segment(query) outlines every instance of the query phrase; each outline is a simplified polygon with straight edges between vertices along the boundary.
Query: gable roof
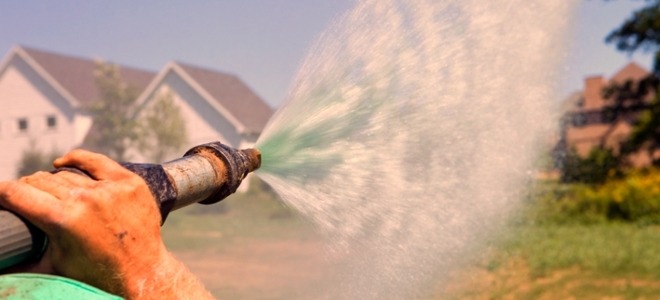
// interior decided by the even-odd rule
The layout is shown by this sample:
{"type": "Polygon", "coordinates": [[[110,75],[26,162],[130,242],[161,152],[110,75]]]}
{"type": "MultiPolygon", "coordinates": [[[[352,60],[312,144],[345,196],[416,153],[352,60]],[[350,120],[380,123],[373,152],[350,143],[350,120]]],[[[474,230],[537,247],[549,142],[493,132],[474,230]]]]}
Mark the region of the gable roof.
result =
{"type": "MultiPolygon", "coordinates": [[[[100,99],[100,94],[95,81],[94,72],[96,68],[96,63],[94,60],[81,58],[22,46],[16,46],[15,52],[27,55],[30,60],[37,64],[38,72],[44,72],[47,74],[40,74],[50,82],[54,81],[79,103],[84,104],[90,103],[100,99]]],[[[153,72],[118,65],[120,74],[123,80],[128,84],[137,88],[139,92],[143,91],[155,75],[153,72]]]]}
{"type": "MultiPolygon", "coordinates": [[[[155,81],[162,80],[167,73],[171,71],[178,73],[182,78],[185,81],[222,114],[226,116],[237,128],[240,133],[260,133],[266,125],[274,111],[242,81],[234,75],[178,62],[171,62],[158,77],[155,81]]],[[[153,82],[148,89],[154,89],[157,82],[153,82]]],[[[144,93],[149,94],[152,90],[144,93]]]]}
{"type": "Polygon", "coordinates": [[[176,64],[188,74],[205,90],[223,107],[227,109],[245,128],[246,132],[256,133],[261,132],[273,113],[273,111],[270,107],[235,75],[220,72],[176,62],[176,64]]]}
{"type": "Polygon", "coordinates": [[[616,73],[610,78],[610,83],[617,83],[621,84],[628,80],[632,80],[636,81],[645,77],[650,74],[646,69],[634,62],[630,62],[624,67],[616,73]]]}
{"type": "Polygon", "coordinates": [[[586,109],[577,105],[581,102],[585,100],[585,97],[597,97],[596,101],[602,106],[604,101],[599,90],[597,94],[591,94],[585,93],[589,84],[595,80],[604,80],[603,87],[615,83],[622,84],[629,80],[637,81],[651,74],[645,68],[634,62],[630,62],[619,70],[613,75],[609,79],[605,79],[601,76],[593,76],[585,78],[585,87],[580,91],[571,93],[561,104],[561,113],[571,112],[575,112],[586,109]]]}

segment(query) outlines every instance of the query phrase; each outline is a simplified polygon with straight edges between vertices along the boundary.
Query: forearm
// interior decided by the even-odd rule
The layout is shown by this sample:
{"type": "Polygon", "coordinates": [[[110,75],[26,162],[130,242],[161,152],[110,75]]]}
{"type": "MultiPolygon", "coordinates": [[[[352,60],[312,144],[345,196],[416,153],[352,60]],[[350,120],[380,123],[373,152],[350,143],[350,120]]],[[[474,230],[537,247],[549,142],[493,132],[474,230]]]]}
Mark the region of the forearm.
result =
{"type": "Polygon", "coordinates": [[[126,284],[123,288],[123,296],[129,299],[162,299],[166,300],[191,299],[214,299],[212,295],[208,292],[198,278],[191,273],[187,268],[170,253],[166,252],[155,266],[144,271],[138,272],[129,276],[122,281],[126,284]]]}

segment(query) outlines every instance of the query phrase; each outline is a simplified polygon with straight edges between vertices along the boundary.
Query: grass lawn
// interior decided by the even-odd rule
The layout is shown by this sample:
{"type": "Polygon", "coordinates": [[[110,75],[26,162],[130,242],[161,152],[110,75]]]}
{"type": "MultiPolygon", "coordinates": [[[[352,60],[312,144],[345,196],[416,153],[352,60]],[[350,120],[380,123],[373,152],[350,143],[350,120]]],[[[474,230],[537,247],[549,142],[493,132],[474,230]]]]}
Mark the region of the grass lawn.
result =
{"type": "Polygon", "coordinates": [[[656,226],[641,227],[629,224],[613,223],[582,225],[577,224],[567,225],[514,225],[504,234],[492,254],[480,263],[467,268],[462,276],[448,286],[445,297],[457,299],[660,299],[660,227],[656,226]]]}

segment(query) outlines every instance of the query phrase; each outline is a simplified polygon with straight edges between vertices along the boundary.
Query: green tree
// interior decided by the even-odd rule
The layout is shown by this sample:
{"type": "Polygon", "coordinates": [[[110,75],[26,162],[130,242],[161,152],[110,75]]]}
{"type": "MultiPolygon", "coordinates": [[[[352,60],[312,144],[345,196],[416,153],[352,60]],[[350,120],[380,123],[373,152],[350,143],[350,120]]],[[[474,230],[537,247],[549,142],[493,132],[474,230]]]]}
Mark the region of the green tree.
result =
{"type": "Polygon", "coordinates": [[[620,27],[612,31],[606,38],[606,42],[615,44],[618,50],[630,53],[631,54],[639,50],[646,52],[651,52],[655,54],[653,73],[657,75],[660,74],[660,0],[645,0],[649,3],[644,7],[634,12],[632,16],[626,20],[620,27]]]}
{"type": "Polygon", "coordinates": [[[609,86],[604,92],[604,96],[611,101],[606,113],[614,119],[635,117],[637,121],[632,134],[622,147],[622,154],[625,155],[645,148],[650,153],[654,153],[656,149],[660,149],[660,97],[659,93],[660,79],[660,0],[646,0],[647,5],[634,12],[632,16],[607,36],[606,42],[615,44],[618,50],[631,54],[640,51],[648,53],[654,53],[655,57],[653,68],[649,75],[637,81],[629,81],[609,86]]]}
{"type": "Polygon", "coordinates": [[[139,148],[142,154],[152,162],[160,163],[169,156],[173,154],[178,154],[187,143],[186,126],[185,121],[171,94],[169,93],[155,99],[153,103],[146,108],[141,121],[142,135],[139,144],[139,148]]]}
{"type": "Polygon", "coordinates": [[[53,169],[53,161],[62,155],[56,150],[53,150],[49,153],[45,153],[40,150],[36,147],[34,142],[31,142],[31,144],[27,149],[23,151],[20,162],[17,167],[17,171],[16,176],[17,178],[28,175],[32,174],[38,171],[48,171],[53,169]]]}
{"type": "Polygon", "coordinates": [[[88,147],[96,151],[103,153],[116,160],[124,162],[127,158],[127,151],[134,146],[139,137],[139,124],[135,117],[139,107],[137,103],[138,92],[136,88],[128,85],[121,78],[118,66],[104,63],[98,62],[94,74],[97,86],[100,92],[100,98],[95,101],[87,108],[93,119],[93,133],[86,142],[88,147]]]}

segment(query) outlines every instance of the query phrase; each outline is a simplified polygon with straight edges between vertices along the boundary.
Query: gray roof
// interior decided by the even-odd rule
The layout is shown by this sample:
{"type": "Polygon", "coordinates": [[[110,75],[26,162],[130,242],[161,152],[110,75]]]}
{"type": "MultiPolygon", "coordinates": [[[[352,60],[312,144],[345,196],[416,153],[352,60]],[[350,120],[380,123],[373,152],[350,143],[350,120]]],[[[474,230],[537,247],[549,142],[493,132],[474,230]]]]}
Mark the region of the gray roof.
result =
{"type": "MultiPolygon", "coordinates": [[[[273,113],[273,109],[269,106],[235,75],[177,62],[174,63],[212,97],[209,101],[215,101],[228,111],[244,128],[245,133],[260,133],[267,123],[273,113]]],[[[91,59],[82,58],[23,46],[17,47],[22,50],[42,68],[54,80],[81,104],[85,105],[100,99],[100,94],[95,81],[94,72],[97,63],[91,59]]],[[[136,88],[138,93],[142,93],[154,78],[156,74],[149,71],[118,65],[121,77],[128,84],[136,88]]]]}
{"type": "Polygon", "coordinates": [[[177,62],[174,63],[190,76],[200,86],[214,98],[213,101],[217,101],[220,105],[228,110],[245,128],[246,133],[260,133],[266,125],[274,111],[258,96],[236,76],[229,74],[177,62]]]}
{"type": "MultiPolygon", "coordinates": [[[[56,81],[83,105],[100,99],[100,94],[95,81],[94,72],[96,65],[95,60],[81,58],[20,46],[20,47],[56,81]]],[[[129,85],[138,89],[138,93],[142,92],[155,76],[153,72],[118,65],[120,74],[123,80],[129,85]]]]}

